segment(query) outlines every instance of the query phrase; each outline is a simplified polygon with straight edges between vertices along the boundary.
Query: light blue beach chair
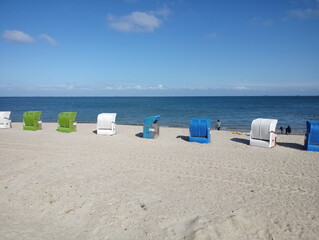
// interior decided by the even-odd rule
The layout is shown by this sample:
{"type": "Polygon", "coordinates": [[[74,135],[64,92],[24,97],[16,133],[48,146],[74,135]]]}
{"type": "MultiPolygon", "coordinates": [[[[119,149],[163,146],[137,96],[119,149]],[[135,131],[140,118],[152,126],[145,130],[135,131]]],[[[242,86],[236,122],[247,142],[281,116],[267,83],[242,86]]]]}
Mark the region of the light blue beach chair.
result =
{"type": "Polygon", "coordinates": [[[307,126],[307,131],[305,137],[305,150],[312,151],[318,151],[319,153],[319,121],[308,121],[306,122],[307,126]]]}
{"type": "Polygon", "coordinates": [[[211,138],[210,126],[211,124],[211,119],[205,118],[195,118],[191,120],[189,129],[190,133],[189,140],[191,142],[205,143],[209,143],[211,138]]]}
{"type": "Polygon", "coordinates": [[[143,132],[143,138],[153,139],[159,136],[159,128],[158,121],[160,120],[160,116],[158,115],[156,116],[151,116],[147,117],[144,119],[143,132]]]}

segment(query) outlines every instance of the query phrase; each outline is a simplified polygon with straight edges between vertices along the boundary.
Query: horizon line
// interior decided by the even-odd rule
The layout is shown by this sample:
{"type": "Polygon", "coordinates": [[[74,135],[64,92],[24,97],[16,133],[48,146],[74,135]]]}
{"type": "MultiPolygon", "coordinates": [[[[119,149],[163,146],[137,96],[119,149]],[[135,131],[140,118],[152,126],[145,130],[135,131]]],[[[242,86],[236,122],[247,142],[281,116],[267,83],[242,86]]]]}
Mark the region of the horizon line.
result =
{"type": "Polygon", "coordinates": [[[69,98],[76,97],[160,97],[158,98],[163,97],[319,97],[319,95],[217,95],[219,96],[207,95],[200,96],[194,95],[184,95],[166,96],[133,96],[129,95],[125,96],[98,96],[100,95],[94,96],[75,96],[77,95],[71,96],[38,96],[34,95],[36,96],[0,96],[0,98],[11,97],[19,98],[20,97],[40,97],[38,98],[45,97],[49,97],[53,98],[57,97],[71,97],[69,98]]]}

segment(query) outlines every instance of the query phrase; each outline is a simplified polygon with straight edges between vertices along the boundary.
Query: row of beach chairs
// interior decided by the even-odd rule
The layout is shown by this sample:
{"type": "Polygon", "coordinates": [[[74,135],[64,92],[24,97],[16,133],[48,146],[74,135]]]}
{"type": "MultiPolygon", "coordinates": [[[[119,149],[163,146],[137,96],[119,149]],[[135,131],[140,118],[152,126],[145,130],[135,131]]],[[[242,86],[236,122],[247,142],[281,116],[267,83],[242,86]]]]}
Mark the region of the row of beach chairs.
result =
{"type": "MultiPolygon", "coordinates": [[[[277,133],[275,132],[278,119],[267,119],[259,118],[252,121],[250,135],[250,145],[261,147],[270,148],[276,146],[277,133]]],[[[189,142],[208,143],[211,141],[211,119],[207,118],[193,118],[190,123],[189,130],[190,134],[189,138],[189,142]]],[[[97,134],[110,135],[116,134],[116,126],[115,122],[117,113],[102,113],[97,116],[97,134]]],[[[313,121],[307,121],[307,131],[305,137],[305,149],[309,151],[319,151],[319,122],[313,121]]],[[[76,121],[77,112],[61,112],[58,116],[58,120],[57,131],[62,132],[72,132],[76,131],[77,122],[76,121]]],[[[23,113],[23,130],[42,130],[41,111],[32,111],[23,113]]],[[[143,130],[143,137],[151,139],[159,136],[159,127],[158,122],[160,119],[160,115],[155,116],[149,116],[144,119],[143,130]]],[[[10,116],[11,112],[0,112],[0,128],[11,128],[11,123],[10,116]]]]}

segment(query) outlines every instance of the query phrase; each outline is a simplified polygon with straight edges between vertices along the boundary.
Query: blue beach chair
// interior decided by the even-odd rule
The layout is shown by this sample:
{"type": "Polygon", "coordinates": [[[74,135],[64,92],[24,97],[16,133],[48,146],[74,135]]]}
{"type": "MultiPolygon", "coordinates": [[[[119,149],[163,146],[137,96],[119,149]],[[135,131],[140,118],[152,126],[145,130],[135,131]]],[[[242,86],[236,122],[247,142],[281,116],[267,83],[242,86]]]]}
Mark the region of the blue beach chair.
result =
{"type": "Polygon", "coordinates": [[[160,116],[158,115],[156,116],[151,116],[147,117],[144,119],[143,132],[143,138],[153,139],[157,137],[159,134],[159,128],[158,121],[160,120],[160,116]]]}
{"type": "Polygon", "coordinates": [[[211,119],[203,118],[195,118],[191,120],[189,129],[190,131],[189,141],[192,142],[205,143],[209,143],[210,141],[211,135],[210,131],[211,119]]]}
{"type": "Polygon", "coordinates": [[[319,121],[308,121],[306,122],[307,126],[307,131],[305,137],[305,150],[312,151],[318,151],[319,153],[319,121]]]}

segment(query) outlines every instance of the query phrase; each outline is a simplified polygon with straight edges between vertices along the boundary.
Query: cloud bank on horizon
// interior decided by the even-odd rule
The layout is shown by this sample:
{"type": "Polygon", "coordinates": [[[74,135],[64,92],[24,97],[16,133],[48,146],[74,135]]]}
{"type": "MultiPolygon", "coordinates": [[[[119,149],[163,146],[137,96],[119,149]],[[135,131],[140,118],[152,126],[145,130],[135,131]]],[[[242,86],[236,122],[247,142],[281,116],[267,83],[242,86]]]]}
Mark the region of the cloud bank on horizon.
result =
{"type": "Polygon", "coordinates": [[[234,0],[227,3],[205,0],[200,4],[185,0],[150,1],[142,0],[125,0],[108,3],[97,1],[76,4],[71,1],[58,1],[48,4],[31,1],[4,1],[0,3],[0,35],[0,96],[146,96],[219,95],[319,95],[319,0],[303,0],[274,2],[265,0],[259,1],[248,0],[244,5],[234,0]],[[18,10],[12,15],[14,8],[18,10]],[[34,10],[35,4],[39,11],[34,10]]]}

